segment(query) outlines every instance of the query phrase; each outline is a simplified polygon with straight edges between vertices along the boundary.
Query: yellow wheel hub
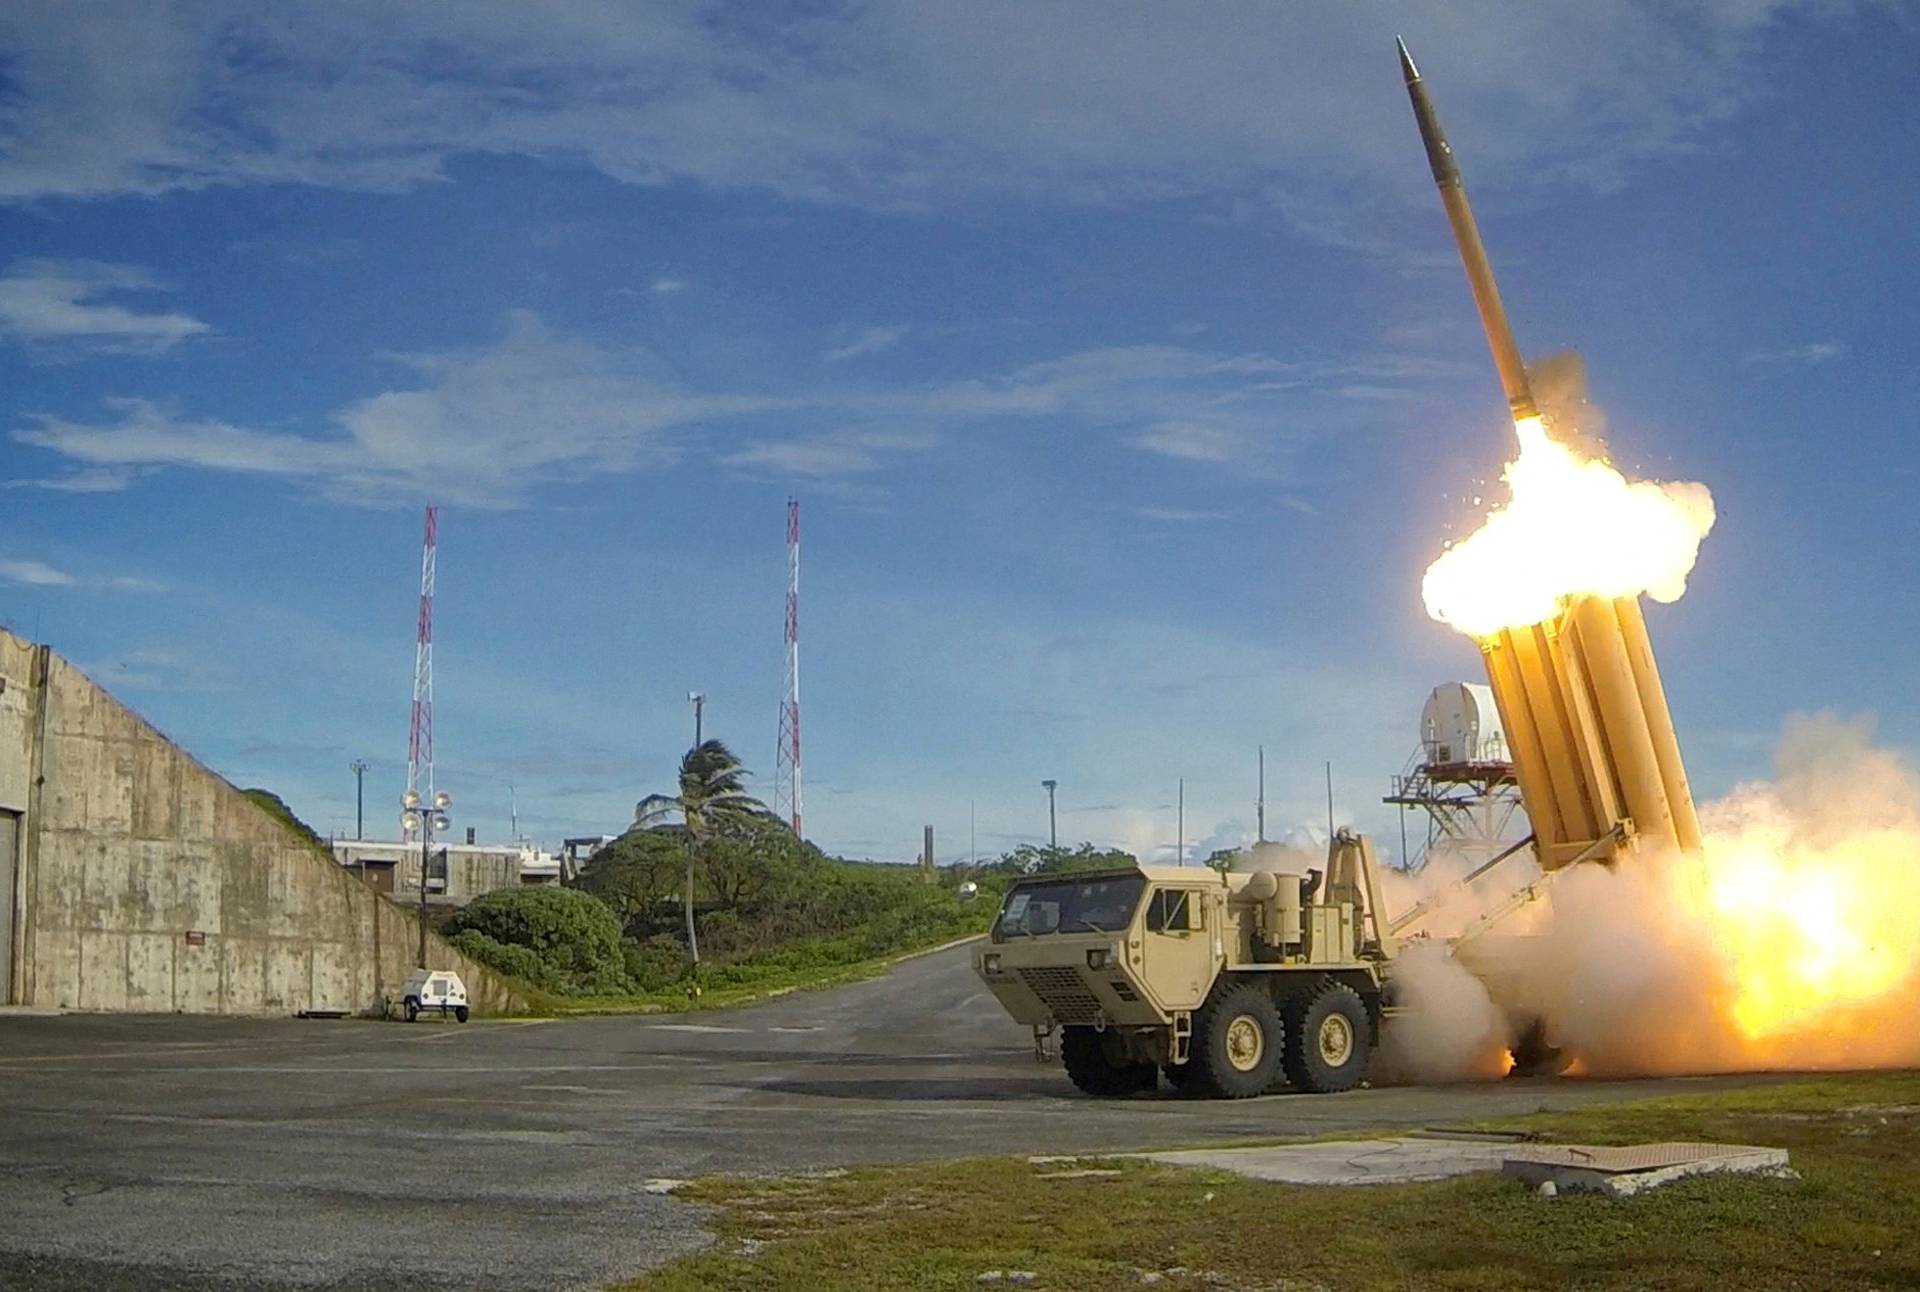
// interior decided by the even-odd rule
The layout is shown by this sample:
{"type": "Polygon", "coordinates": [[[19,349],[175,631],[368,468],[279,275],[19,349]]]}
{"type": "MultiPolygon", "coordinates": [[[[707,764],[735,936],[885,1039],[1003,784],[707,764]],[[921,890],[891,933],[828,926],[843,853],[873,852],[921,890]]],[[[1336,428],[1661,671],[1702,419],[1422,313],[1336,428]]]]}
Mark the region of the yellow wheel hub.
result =
{"type": "Polygon", "coordinates": [[[1354,1033],[1350,1021],[1341,1014],[1330,1014],[1319,1027],[1318,1044],[1321,1057],[1331,1067],[1338,1068],[1348,1061],[1354,1051],[1354,1033]]]}
{"type": "Polygon", "coordinates": [[[1264,1054],[1265,1044],[1264,1032],[1254,1017],[1242,1015],[1233,1019],[1226,1030],[1226,1046],[1227,1058],[1235,1070],[1243,1072],[1251,1071],[1259,1065],[1264,1054]]]}

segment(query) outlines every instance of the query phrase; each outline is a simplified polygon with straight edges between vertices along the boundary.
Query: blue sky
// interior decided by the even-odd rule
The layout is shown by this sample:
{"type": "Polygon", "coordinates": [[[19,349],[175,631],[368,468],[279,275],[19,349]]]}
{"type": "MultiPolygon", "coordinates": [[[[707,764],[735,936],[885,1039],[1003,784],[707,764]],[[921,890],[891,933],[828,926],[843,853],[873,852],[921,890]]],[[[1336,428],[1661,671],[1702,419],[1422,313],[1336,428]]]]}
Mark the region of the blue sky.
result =
{"type": "Polygon", "coordinates": [[[1255,745],[1265,742],[1272,832],[1323,817],[1322,763],[1332,760],[1339,814],[1398,842],[1380,793],[1411,752],[1426,690],[1479,672],[1472,645],[1421,612],[1418,578],[1509,450],[1502,404],[1401,90],[1391,37],[1407,34],[1457,147],[1524,351],[1580,350],[1623,467],[1710,485],[1721,513],[1685,600],[1649,613],[1698,792],[1767,774],[1780,721],[1795,709],[1877,714],[1883,742],[1920,748],[1915,662],[1920,143],[1909,109],[1920,25],[1909,3],[1590,3],[1179,9],[1162,5],[800,6],[16,4],[0,15],[0,621],[55,645],[232,780],[276,788],[322,832],[353,827],[351,758],[368,758],[369,833],[389,832],[404,773],[421,505],[442,504],[437,661],[438,773],[462,824],[504,836],[510,787],[535,838],[620,829],[640,794],[664,788],[689,735],[688,689],[769,790],[781,679],[784,499],[801,498],[806,532],[803,623],[808,834],[848,855],[907,858],[931,821],[943,858],[994,851],[1045,835],[1044,776],[1059,778],[1062,836],[1171,852],[1176,778],[1186,777],[1186,839],[1210,847],[1251,833],[1255,745]]]}

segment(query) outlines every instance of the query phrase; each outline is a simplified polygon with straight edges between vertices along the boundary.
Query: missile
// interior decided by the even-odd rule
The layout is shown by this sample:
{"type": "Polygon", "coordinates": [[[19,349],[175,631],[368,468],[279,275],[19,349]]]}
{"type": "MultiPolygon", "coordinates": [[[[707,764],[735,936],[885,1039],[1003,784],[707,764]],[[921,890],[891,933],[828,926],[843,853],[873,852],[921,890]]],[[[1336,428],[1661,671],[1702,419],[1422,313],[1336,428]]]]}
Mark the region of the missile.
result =
{"type": "Polygon", "coordinates": [[[1525,368],[1516,343],[1463,184],[1458,163],[1440,125],[1427,89],[1403,39],[1396,38],[1400,61],[1412,107],[1436,184],[1449,220],[1499,376],[1515,421],[1538,415],[1525,368]]]}

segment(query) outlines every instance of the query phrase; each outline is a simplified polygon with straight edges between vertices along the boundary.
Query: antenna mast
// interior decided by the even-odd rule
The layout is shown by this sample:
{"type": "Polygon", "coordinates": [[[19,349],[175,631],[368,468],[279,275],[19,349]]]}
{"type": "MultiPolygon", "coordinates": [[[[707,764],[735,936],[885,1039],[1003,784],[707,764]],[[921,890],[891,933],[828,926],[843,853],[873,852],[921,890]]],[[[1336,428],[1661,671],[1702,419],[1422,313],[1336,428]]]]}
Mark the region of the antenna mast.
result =
{"type": "Polygon", "coordinates": [[[800,551],[800,511],[797,499],[789,498],[787,506],[787,539],[788,573],[785,610],[785,659],[783,698],[781,703],[776,760],[775,809],[787,819],[797,837],[802,835],[803,797],[798,628],[800,551]]]}
{"type": "Polygon", "coordinates": [[[431,800],[434,785],[433,764],[433,712],[432,625],[437,539],[437,508],[429,505],[425,510],[420,594],[408,764],[407,790],[421,796],[422,801],[431,800]]]}

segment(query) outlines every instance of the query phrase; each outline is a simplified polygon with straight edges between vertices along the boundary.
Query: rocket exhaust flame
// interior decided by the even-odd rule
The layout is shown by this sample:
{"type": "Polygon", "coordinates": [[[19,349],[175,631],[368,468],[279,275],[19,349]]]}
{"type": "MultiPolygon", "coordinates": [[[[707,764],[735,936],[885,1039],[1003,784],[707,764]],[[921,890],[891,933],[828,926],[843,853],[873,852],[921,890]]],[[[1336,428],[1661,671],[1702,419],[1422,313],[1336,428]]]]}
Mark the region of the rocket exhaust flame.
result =
{"type": "Polygon", "coordinates": [[[1519,451],[1503,475],[1509,497],[1429,566],[1421,588],[1429,614],[1479,642],[1513,751],[1540,864],[1557,880],[1521,937],[1461,941],[1450,956],[1402,957],[1407,993],[1453,1023],[1449,1035],[1421,1035],[1405,1068],[1431,1076],[1496,1076],[1510,1067],[1517,1036],[1502,1035],[1500,1020],[1545,1019],[1548,1039],[1585,1074],[1677,1073],[1778,1067],[1835,1068],[1920,1063],[1920,775],[1831,717],[1790,720],[1777,784],[1744,786],[1696,817],[1637,599],[1679,600],[1716,515],[1705,485],[1638,481],[1555,437],[1538,413],[1447,141],[1404,43],[1400,56],[1415,114],[1514,418],[1519,451]],[[1627,838],[1623,848],[1594,851],[1609,829],[1627,838]],[[1593,855],[1613,864],[1573,863],[1593,855]]]}
{"type": "Polygon", "coordinates": [[[1610,600],[1644,593],[1663,603],[1678,600],[1716,515],[1712,498],[1703,484],[1630,482],[1608,463],[1583,458],[1549,436],[1540,418],[1532,417],[1515,424],[1521,452],[1504,473],[1512,501],[1492,512],[1476,534],[1450,547],[1428,570],[1421,589],[1429,615],[1475,637],[1552,618],[1563,599],[1588,593],[1610,600]]]}

